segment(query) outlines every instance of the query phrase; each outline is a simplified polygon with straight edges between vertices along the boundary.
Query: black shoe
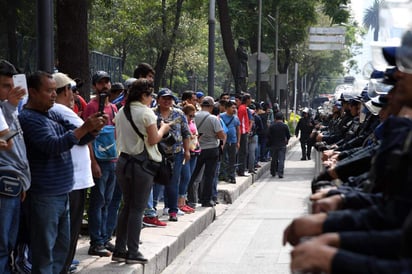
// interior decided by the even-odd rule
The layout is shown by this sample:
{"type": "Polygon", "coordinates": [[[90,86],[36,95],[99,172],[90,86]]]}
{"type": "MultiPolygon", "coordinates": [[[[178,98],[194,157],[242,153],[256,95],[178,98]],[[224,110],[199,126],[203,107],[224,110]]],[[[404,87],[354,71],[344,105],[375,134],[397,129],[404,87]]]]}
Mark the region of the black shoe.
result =
{"type": "Polygon", "coordinates": [[[230,178],[228,182],[228,183],[232,184],[236,184],[236,179],[234,178],[230,178]]]}
{"type": "Polygon", "coordinates": [[[306,158],[302,158],[299,160],[303,161],[307,159],[306,158]]]}
{"type": "Polygon", "coordinates": [[[204,207],[213,207],[217,204],[213,201],[208,201],[210,202],[202,203],[201,206],[204,207]]]}
{"type": "Polygon", "coordinates": [[[104,247],[109,251],[113,253],[115,250],[115,246],[109,241],[105,243],[104,247]]]}
{"type": "Polygon", "coordinates": [[[88,254],[91,255],[103,257],[109,257],[111,256],[111,252],[108,250],[102,245],[93,245],[95,246],[90,246],[89,251],[88,249],[88,254]]]}
{"type": "Polygon", "coordinates": [[[279,175],[279,178],[283,178],[283,175],[279,175]]]}
{"type": "Polygon", "coordinates": [[[135,256],[128,255],[126,259],[126,264],[138,264],[138,263],[142,264],[146,264],[148,261],[149,260],[145,258],[141,252],[137,252],[139,253],[135,256]]]}
{"type": "Polygon", "coordinates": [[[126,262],[127,257],[127,253],[125,252],[114,252],[112,256],[112,259],[110,260],[117,262],[126,262]]]}
{"type": "Polygon", "coordinates": [[[311,157],[307,157],[307,160],[311,160],[311,157]]]}
{"type": "Polygon", "coordinates": [[[249,174],[257,174],[255,170],[251,171],[248,171],[249,174]]]}

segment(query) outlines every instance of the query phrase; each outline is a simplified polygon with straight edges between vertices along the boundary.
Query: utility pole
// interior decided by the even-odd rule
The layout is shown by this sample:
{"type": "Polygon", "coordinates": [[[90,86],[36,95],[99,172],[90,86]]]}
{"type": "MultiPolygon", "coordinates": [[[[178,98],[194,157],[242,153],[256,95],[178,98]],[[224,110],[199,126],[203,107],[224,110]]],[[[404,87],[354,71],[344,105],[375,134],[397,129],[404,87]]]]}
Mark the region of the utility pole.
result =
{"type": "Polygon", "coordinates": [[[210,0],[209,13],[209,18],[208,22],[209,26],[209,30],[208,61],[208,95],[212,97],[214,97],[214,78],[215,48],[215,0],[210,0]]]}
{"type": "Polygon", "coordinates": [[[44,0],[40,1],[37,1],[37,64],[37,68],[50,73],[54,73],[54,46],[53,29],[54,23],[53,0],[44,0]]]}
{"type": "Polygon", "coordinates": [[[260,101],[261,78],[261,35],[262,15],[262,0],[259,0],[259,6],[258,25],[258,42],[257,57],[256,76],[256,100],[260,101]]]}

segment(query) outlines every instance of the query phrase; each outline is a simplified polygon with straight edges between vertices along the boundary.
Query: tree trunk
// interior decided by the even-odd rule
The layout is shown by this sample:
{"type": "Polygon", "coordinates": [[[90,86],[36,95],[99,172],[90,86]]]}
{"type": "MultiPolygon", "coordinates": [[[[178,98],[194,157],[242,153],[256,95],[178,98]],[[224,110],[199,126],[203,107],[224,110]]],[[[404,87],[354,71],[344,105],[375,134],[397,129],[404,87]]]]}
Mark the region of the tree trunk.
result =
{"type": "Polygon", "coordinates": [[[233,36],[231,28],[231,19],[229,15],[229,9],[227,0],[217,0],[219,19],[224,51],[231,70],[232,76],[233,74],[233,79],[237,79],[236,78],[237,69],[239,65],[239,61],[237,57],[233,36]]]}
{"type": "MultiPolygon", "coordinates": [[[[172,32],[170,39],[168,44],[164,46],[158,59],[155,67],[156,75],[155,80],[154,87],[156,91],[158,90],[166,69],[166,68],[171,51],[175,44],[176,39],[176,35],[180,24],[180,19],[182,12],[182,6],[184,0],[176,0],[176,10],[172,32]]],[[[162,15],[163,30],[162,30],[164,37],[167,37],[166,28],[166,19],[165,0],[162,0],[162,7],[163,17],[162,15]]]]}
{"type": "Polygon", "coordinates": [[[90,81],[89,60],[88,37],[87,25],[88,21],[87,17],[88,9],[88,0],[58,0],[56,8],[57,38],[57,56],[56,65],[59,71],[67,74],[72,78],[81,78],[85,83],[80,92],[83,97],[87,100],[91,97],[89,92],[91,84],[90,81]]]}

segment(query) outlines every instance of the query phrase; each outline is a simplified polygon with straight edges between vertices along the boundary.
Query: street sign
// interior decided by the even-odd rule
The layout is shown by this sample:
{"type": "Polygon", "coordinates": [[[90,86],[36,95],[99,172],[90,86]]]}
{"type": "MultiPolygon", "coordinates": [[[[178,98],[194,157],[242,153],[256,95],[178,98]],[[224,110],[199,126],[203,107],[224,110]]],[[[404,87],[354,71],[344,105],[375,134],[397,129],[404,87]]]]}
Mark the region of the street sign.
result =
{"type": "Polygon", "coordinates": [[[342,50],[344,49],[344,45],[342,44],[322,44],[318,43],[320,44],[309,44],[309,50],[342,50]]]}
{"type": "Polygon", "coordinates": [[[320,43],[339,43],[343,44],[345,41],[345,37],[343,36],[335,36],[317,35],[310,35],[309,38],[309,42],[320,43]]]}
{"type": "Polygon", "coordinates": [[[323,28],[317,27],[311,27],[309,31],[310,35],[309,36],[309,50],[317,50],[321,51],[330,50],[343,50],[345,41],[345,29],[341,27],[327,27],[323,28]]]}
{"type": "Polygon", "coordinates": [[[345,35],[345,29],[342,27],[327,27],[323,28],[319,27],[310,27],[309,33],[311,34],[315,34],[332,35],[345,35]]]}

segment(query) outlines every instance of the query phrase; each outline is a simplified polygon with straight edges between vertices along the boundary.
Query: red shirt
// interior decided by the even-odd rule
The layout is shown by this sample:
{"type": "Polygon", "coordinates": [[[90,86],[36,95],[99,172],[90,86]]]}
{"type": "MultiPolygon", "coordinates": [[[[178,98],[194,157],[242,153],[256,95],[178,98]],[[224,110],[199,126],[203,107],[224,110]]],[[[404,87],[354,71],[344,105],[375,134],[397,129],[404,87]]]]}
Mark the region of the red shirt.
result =
{"type": "Polygon", "coordinates": [[[243,134],[249,133],[250,130],[249,125],[250,125],[248,113],[247,108],[245,104],[241,104],[238,109],[238,116],[240,123],[240,133],[243,134]]]}
{"type": "MultiPolygon", "coordinates": [[[[97,98],[95,97],[89,102],[83,112],[82,117],[85,120],[91,115],[98,112],[98,108],[99,104],[97,98]]],[[[107,125],[114,125],[113,121],[114,117],[118,110],[117,109],[116,105],[112,104],[113,103],[109,103],[105,105],[104,112],[109,117],[107,125]]]]}

